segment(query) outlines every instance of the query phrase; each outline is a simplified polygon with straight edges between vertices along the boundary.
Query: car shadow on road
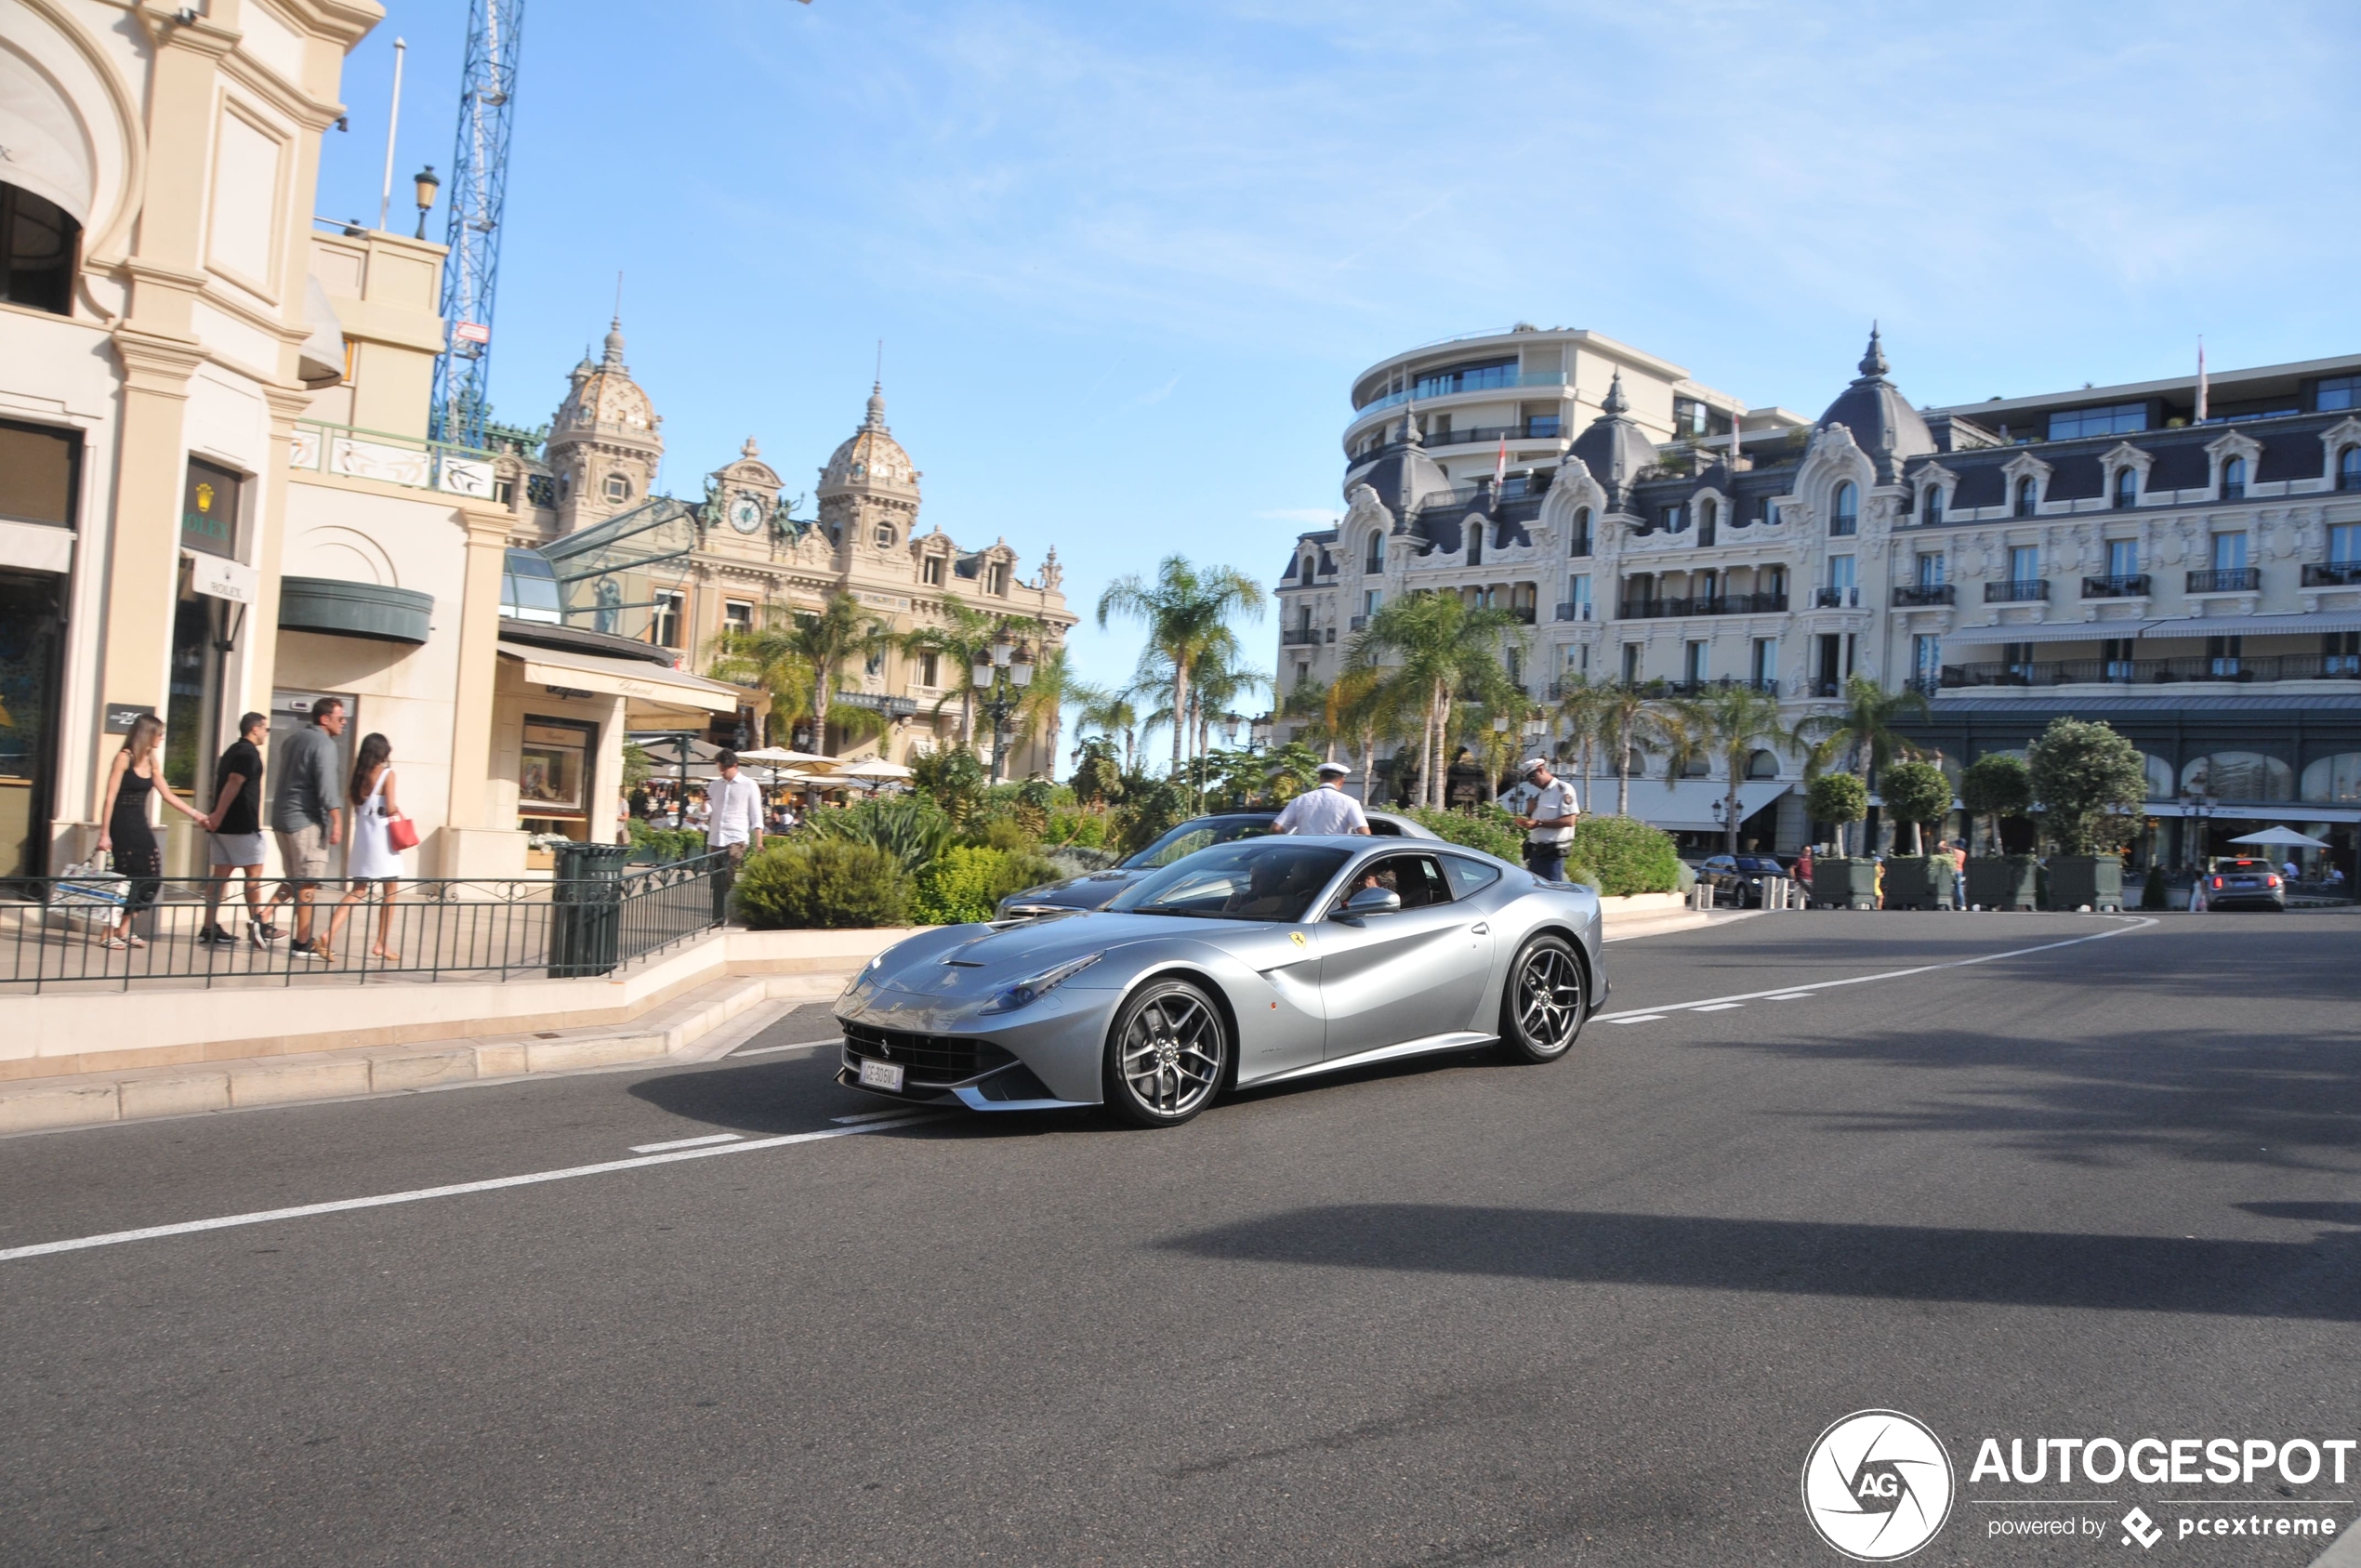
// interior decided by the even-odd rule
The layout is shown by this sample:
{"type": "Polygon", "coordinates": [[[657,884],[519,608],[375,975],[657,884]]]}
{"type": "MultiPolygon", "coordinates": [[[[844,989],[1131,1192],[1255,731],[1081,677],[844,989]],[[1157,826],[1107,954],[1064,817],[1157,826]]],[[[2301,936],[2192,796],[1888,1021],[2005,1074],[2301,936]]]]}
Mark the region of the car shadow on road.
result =
{"type": "MultiPolygon", "coordinates": [[[[765,1136],[818,1130],[836,1125],[832,1118],[890,1113],[897,1104],[888,1098],[846,1088],[835,1081],[840,1056],[831,1044],[807,1055],[689,1068],[643,1078],[628,1086],[629,1095],[679,1117],[719,1129],[765,1136]]],[[[904,1136],[962,1134],[1004,1137],[1035,1136],[1064,1128],[1105,1128],[1104,1119],[1095,1110],[976,1114],[953,1106],[948,1113],[899,1131],[904,1136]]],[[[946,1108],[913,1103],[905,1107],[914,1116],[946,1108]]]]}
{"type": "Polygon", "coordinates": [[[1414,1204],[1371,1204],[1306,1207],[1206,1230],[1156,1244],[1160,1249],[1226,1261],[1497,1276],[1558,1282],[1806,1296],[2361,1322],[2361,1235],[2331,1232],[2308,1244],[1730,1219],[1414,1204]]]}

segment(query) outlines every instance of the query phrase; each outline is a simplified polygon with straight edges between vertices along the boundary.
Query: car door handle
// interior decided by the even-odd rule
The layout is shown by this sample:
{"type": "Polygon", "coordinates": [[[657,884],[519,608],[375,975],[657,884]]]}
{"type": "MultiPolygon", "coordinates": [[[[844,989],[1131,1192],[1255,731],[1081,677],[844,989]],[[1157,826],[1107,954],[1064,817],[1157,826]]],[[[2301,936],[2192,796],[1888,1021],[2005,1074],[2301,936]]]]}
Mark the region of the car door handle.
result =
{"type": "Polygon", "coordinates": [[[1477,935],[1489,934],[1489,923],[1480,922],[1471,928],[1471,934],[1477,935]]]}

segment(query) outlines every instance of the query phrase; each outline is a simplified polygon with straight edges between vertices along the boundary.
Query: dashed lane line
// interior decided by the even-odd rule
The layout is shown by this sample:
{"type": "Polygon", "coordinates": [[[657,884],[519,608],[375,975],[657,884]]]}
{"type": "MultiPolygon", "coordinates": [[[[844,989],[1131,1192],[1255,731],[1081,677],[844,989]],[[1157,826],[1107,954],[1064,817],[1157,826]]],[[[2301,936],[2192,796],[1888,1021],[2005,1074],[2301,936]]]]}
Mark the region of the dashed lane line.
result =
{"type": "Polygon", "coordinates": [[[1828,990],[1989,963],[2105,940],[2160,924],[2154,916],[2104,916],[2124,922],[2113,928],[2085,936],[1941,963],[1743,994],[1706,998],[1688,1003],[1658,1004],[1642,1012],[1597,1014],[1595,1021],[1616,1023],[1654,1021],[1674,1012],[1717,1011],[1752,1000],[1800,999],[1828,990]]]}
{"type": "Polygon", "coordinates": [[[735,1133],[720,1133],[656,1142],[645,1145],[632,1146],[630,1152],[636,1154],[650,1154],[696,1147],[732,1142],[741,1140],[744,1135],[735,1133]]]}
{"type": "Polygon", "coordinates": [[[1733,1001],[1700,1005],[1689,1009],[1695,1012],[1708,1013],[1737,1009],[1743,1007],[1743,1003],[1733,1001]]]}
{"type": "Polygon", "coordinates": [[[188,1221],[0,1249],[0,1262],[225,1229],[442,1198],[606,1174],[689,1160],[749,1153],[870,1133],[933,1119],[931,1113],[810,1132],[707,1145],[581,1166],[455,1184],[188,1221]]]}

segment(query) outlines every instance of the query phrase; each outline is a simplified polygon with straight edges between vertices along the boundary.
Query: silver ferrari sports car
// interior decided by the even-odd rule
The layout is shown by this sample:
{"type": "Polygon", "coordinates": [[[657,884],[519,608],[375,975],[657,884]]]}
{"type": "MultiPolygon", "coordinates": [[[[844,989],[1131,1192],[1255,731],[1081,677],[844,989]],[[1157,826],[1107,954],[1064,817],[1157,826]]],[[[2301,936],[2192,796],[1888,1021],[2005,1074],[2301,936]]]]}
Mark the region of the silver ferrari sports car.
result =
{"type": "Polygon", "coordinates": [[[1598,901],[1588,888],[1542,880],[1500,860],[1443,842],[1287,836],[1233,840],[1190,854],[1128,887],[1104,910],[930,929],[879,955],[854,979],[835,1008],[846,1039],[839,1083],[901,1100],[1003,1112],[1102,1104],[1134,1124],[1154,1127],[1186,1122],[1228,1087],[1280,1082],[1398,1058],[1497,1043],[1511,1061],[1541,1064],[1564,1056],[1606,995],[1598,901]]]}

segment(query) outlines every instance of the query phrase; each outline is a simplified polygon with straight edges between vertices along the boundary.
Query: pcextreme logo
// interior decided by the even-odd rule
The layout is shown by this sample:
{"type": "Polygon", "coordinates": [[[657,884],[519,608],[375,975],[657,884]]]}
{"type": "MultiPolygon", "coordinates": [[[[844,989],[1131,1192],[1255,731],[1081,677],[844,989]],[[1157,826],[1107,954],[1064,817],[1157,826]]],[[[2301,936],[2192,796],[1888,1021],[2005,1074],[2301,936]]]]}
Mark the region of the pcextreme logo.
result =
{"type": "Polygon", "coordinates": [[[1858,1561],[1893,1561],[1919,1550],[1941,1530],[1952,1509],[1956,1480],[1946,1450],[1929,1427],[1898,1411],[1872,1409],[1856,1412],[1830,1424],[1812,1445],[1803,1469],[1801,1490],[1806,1514],[1822,1538],[1834,1549],[1858,1561]]]}

